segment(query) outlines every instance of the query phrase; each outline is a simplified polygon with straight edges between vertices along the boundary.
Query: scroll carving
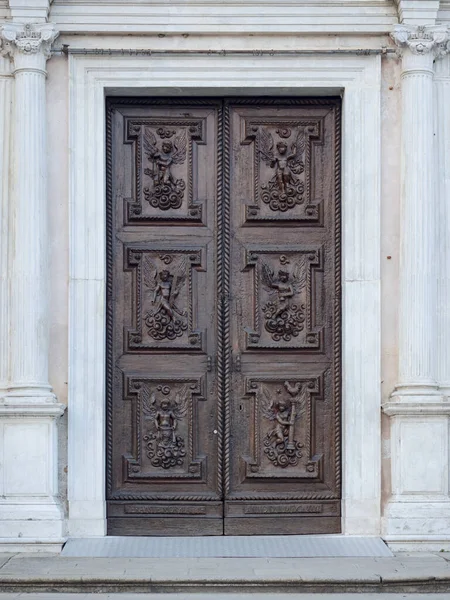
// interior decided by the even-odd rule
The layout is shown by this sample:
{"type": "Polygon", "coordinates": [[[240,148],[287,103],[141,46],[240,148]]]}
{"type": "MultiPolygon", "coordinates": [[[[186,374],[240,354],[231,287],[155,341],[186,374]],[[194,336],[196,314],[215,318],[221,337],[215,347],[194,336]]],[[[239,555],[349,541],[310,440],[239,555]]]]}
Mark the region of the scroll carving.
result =
{"type": "Polygon", "coordinates": [[[25,24],[9,22],[0,27],[0,41],[3,37],[4,42],[4,46],[1,51],[1,55],[9,55],[14,56],[15,51],[23,55],[37,55],[42,52],[44,57],[47,59],[51,57],[51,45],[59,34],[55,26],[51,23],[34,24],[30,23],[25,24]]]}
{"type": "Polygon", "coordinates": [[[450,51],[449,30],[443,25],[433,26],[424,25],[418,26],[410,26],[401,24],[397,26],[390,36],[400,48],[407,48],[415,55],[425,55],[433,52],[436,57],[442,57],[450,51]]]}

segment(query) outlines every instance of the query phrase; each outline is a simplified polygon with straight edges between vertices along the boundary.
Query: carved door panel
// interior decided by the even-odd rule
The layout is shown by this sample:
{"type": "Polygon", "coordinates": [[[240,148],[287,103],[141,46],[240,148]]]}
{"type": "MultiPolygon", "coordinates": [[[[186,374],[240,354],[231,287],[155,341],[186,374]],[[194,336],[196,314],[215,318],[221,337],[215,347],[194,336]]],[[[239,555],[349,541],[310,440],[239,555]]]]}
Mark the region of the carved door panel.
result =
{"type": "Polygon", "coordinates": [[[135,98],[109,101],[107,121],[108,188],[107,385],[107,467],[108,533],[114,535],[223,534],[222,484],[218,426],[217,381],[215,366],[217,351],[217,290],[216,213],[218,181],[218,123],[222,103],[213,101],[140,101],[135,98]]]}
{"type": "Polygon", "coordinates": [[[340,401],[339,135],[339,100],[246,101],[228,103],[225,108],[225,147],[230,149],[225,170],[229,184],[225,200],[230,212],[230,222],[225,231],[224,250],[226,264],[230,263],[230,275],[225,284],[226,310],[225,323],[230,329],[231,350],[226,386],[224,447],[225,484],[225,534],[331,533],[340,531],[339,411],[340,401]]]}
{"type": "Polygon", "coordinates": [[[106,374],[107,408],[107,487],[108,533],[115,535],[192,535],[310,533],[339,532],[340,519],[340,304],[339,203],[340,104],[338,99],[243,100],[147,99],[128,98],[107,101],[107,347],[106,374]]]}

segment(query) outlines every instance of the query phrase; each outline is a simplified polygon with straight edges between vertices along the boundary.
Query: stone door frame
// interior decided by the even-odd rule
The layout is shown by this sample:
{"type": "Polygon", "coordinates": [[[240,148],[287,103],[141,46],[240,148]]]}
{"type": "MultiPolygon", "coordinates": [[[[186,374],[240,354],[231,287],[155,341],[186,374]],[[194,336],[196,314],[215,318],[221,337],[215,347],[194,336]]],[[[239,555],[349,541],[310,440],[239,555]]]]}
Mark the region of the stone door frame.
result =
{"type": "Polygon", "coordinates": [[[70,54],[70,189],[69,374],[68,489],[69,511],[68,532],[71,537],[102,536],[106,534],[105,470],[105,312],[106,308],[105,223],[105,95],[222,96],[243,95],[290,96],[343,94],[342,152],[342,441],[342,532],[354,535],[380,535],[381,456],[380,407],[381,403],[380,346],[381,331],[380,316],[380,123],[381,55],[362,56],[338,55],[311,57],[273,52],[256,56],[250,54],[210,56],[181,52],[177,55],[110,56],[70,54]]]}

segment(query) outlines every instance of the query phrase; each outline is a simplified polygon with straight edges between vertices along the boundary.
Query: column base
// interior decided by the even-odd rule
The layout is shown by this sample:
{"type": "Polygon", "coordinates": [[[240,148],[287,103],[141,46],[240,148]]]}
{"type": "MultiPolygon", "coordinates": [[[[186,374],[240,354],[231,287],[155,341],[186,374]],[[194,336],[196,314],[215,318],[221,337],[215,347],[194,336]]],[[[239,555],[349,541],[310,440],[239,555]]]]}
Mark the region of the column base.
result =
{"type": "Polygon", "coordinates": [[[0,404],[0,435],[2,442],[0,449],[0,551],[14,552],[23,551],[59,552],[65,540],[65,520],[61,504],[57,496],[58,485],[57,478],[58,453],[57,434],[57,419],[63,414],[65,406],[56,402],[55,396],[47,391],[47,396],[7,396],[0,404]]]}
{"type": "Polygon", "coordinates": [[[42,503],[41,498],[28,499],[25,504],[23,496],[16,499],[10,498],[5,501],[0,502],[0,552],[59,552],[66,540],[65,535],[65,526],[63,513],[59,504],[56,500],[49,503],[42,503]]]}
{"type": "MultiPolygon", "coordinates": [[[[384,405],[383,409],[386,414],[390,414],[387,411],[389,406],[408,405],[413,409],[412,405],[426,404],[427,405],[441,402],[443,399],[443,394],[435,382],[424,384],[401,384],[397,385],[388,402],[384,405]]],[[[403,410],[399,408],[398,410],[403,410]]]]}
{"type": "Polygon", "coordinates": [[[385,508],[382,520],[383,538],[393,550],[401,551],[432,550],[450,549],[449,448],[449,428],[450,404],[438,389],[427,390],[427,394],[417,393],[419,386],[412,390],[405,387],[396,390],[382,408],[384,413],[390,416],[391,430],[391,475],[392,495],[385,508]]]}
{"type": "Polygon", "coordinates": [[[404,498],[391,499],[385,509],[385,514],[382,519],[383,533],[383,538],[392,550],[399,551],[450,551],[450,499],[442,500],[436,500],[427,499],[419,500],[416,496],[413,502],[404,498]]]}

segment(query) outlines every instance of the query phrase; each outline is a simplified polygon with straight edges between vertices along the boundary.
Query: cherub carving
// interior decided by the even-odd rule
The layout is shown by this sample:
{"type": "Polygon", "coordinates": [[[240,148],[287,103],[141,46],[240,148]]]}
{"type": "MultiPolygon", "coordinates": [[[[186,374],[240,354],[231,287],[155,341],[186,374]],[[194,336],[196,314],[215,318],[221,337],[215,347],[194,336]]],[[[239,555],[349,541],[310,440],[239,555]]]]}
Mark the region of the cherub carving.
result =
{"type": "Polygon", "coordinates": [[[166,339],[171,340],[181,336],[187,330],[186,311],[179,308],[176,303],[179,294],[185,283],[187,276],[187,262],[185,256],[180,259],[171,272],[167,269],[158,270],[156,265],[149,256],[145,256],[143,262],[143,282],[150,295],[153,308],[145,317],[145,321],[149,329],[149,335],[158,340],[166,339]]]}
{"type": "Polygon", "coordinates": [[[275,144],[272,134],[264,128],[260,128],[258,149],[266,165],[275,171],[274,175],[267,184],[262,184],[262,200],[269,205],[271,209],[285,211],[304,201],[303,200],[304,183],[294,176],[301,174],[304,170],[304,164],[302,160],[306,145],[306,138],[303,130],[299,131],[296,139],[289,148],[287,142],[281,139],[275,144]]]}
{"type": "Polygon", "coordinates": [[[266,386],[261,386],[262,398],[262,411],[264,416],[271,421],[276,420],[275,427],[267,433],[267,437],[271,442],[275,441],[276,444],[283,443],[288,434],[291,424],[290,418],[291,416],[291,406],[289,401],[282,398],[273,400],[266,386]]]}
{"type": "Polygon", "coordinates": [[[283,338],[287,342],[293,336],[297,336],[303,328],[304,316],[304,306],[300,303],[293,303],[294,297],[301,293],[306,285],[308,272],[306,256],[302,255],[295,261],[292,273],[284,269],[280,269],[276,276],[269,264],[263,263],[261,269],[263,287],[269,294],[270,301],[262,308],[266,319],[265,328],[272,334],[272,338],[277,341],[283,338]]]}
{"type": "Polygon", "coordinates": [[[164,395],[162,399],[157,402],[155,389],[151,393],[147,385],[142,388],[142,409],[145,417],[153,422],[153,426],[150,432],[143,437],[147,444],[147,454],[151,460],[153,466],[161,467],[166,469],[183,463],[183,459],[186,454],[184,440],[181,436],[175,435],[179,423],[186,414],[189,406],[189,385],[184,385],[176,392],[174,400],[170,400],[170,388],[166,386],[157,386],[164,395]]]}
{"type": "Polygon", "coordinates": [[[170,182],[174,184],[176,183],[171,170],[172,164],[182,164],[186,158],[187,141],[186,132],[183,128],[181,133],[175,138],[173,143],[167,140],[163,141],[161,145],[161,149],[158,148],[157,139],[150,129],[146,129],[144,135],[143,141],[144,145],[144,149],[148,159],[152,162],[153,167],[150,173],[153,179],[160,183],[164,184],[170,182]]]}
{"type": "Polygon", "coordinates": [[[146,128],[144,133],[143,140],[144,151],[152,165],[151,169],[145,169],[144,173],[152,178],[153,182],[153,189],[145,188],[144,195],[153,207],[163,210],[167,210],[171,208],[180,208],[184,196],[184,192],[186,185],[182,179],[175,179],[171,166],[184,163],[186,159],[187,149],[187,138],[186,131],[184,128],[179,135],[175,137],[174,141],[163,140],[160,149],[158,146],[157,139],[150,129],[146,128]]]}
{"type": "Polygon", "coordinates": [[[275,421],[275,426],[267,432],[264,442],[265,453],[276,466],[284,467],[298,464],[298,460],[302,455],[301,450],[303,446],[294,439],[295,433],[295,424],[300,418],[305,407],[308,397],[306,385],[299,382],[292,385],[286,380],[283,386],[291,397],[286,399],[282,397],[282,390],[278,388],[277,393],[280,397],[274,399],[267,386],[261,384],[261,408],[263,416],[270,421],[275,421]]]}

